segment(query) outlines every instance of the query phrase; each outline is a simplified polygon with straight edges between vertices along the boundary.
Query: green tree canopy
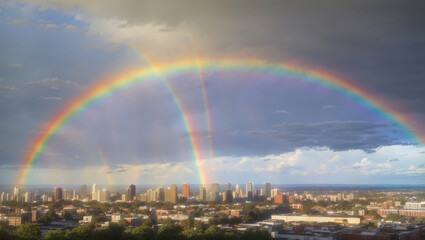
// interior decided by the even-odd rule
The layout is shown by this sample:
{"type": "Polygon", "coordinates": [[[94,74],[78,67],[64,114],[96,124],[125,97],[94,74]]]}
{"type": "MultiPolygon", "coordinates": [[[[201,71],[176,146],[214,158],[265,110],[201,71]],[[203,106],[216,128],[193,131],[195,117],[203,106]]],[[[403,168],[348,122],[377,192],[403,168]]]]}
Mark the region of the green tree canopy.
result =
{"type": "Polygon", "coordinates": [[[27,240],[41,239],[41,232],[42,234],[41,227],[36,223],[26,223],[22,225],[15,231],[15,233],[20,239],[27,240]]]}

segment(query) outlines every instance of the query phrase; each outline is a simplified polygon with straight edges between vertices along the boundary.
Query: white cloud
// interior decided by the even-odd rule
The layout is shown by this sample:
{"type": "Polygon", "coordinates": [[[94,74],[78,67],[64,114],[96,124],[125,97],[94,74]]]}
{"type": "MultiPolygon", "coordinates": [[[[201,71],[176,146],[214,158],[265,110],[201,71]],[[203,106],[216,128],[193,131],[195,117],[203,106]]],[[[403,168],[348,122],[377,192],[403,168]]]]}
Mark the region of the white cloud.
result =
{"type": "Polygon", "coordinates": [[[63,98],[59,97],[40,97],[40,99],[47,100],[57,100],[55,101],[59,100],[63,100],[63,98]]]}
{"type": "Polygon", "coordinates": [[[326,105],[321,108],[325,110],[335,109],[338,107],[335,105],[326,105]]]}
{"type": "Polygon", "coordinates": [[[59,87],[66,87],[81,88],[82,86],[75,82],[68,80],[63,80],[57,77],[52,77],[54,78],[45,78],[38,82],[27,82],[24,84],[29,85],[37,85],[48,86],[52,88],[52,89],[56,89],[59,87]]]}
{"type": "Polygon", "coordinates": [[[73,25],[66,25],[65,28],[65,30],[69,32],[73,32],[78,30],[78,27],[73,25]]]}
{"type": "Polygon", "coordinates": [[[360,162],[357,162],[353,164],[353,167],[357,168],[361,168],[370,166],[371,164],[371,160],[370,162],[367,158],[363,158],[360,162]]]}
{"type": "Polygon", "coordinates": [[[44,31],[55,31],[59,29],[60,27],[60,26],[56,24],[48,23],[49,24],[44,24],[40,25],[41,29],[44,31]]]}
{"type": "Polygon", "coordinates": [[[23,68],[23,65],[21,64],[7,64],[6,66],[10,68],[23,68]]]}
{"type": "Polygon", "coordinates": [[[285,110],[276,110],[275,113],[289,114],[289,112],[285,110]]]}
{"type": "Polygon", "coordinates": [[[336,155],[329,160],[328,161],[328,162],[333,163],[339,162],[340,158],[340,156],[338,155],[336,155]]]}
{"type": "Polygon", "coordinates": [[[19,88],[17,88],[14,86],[6,86],[4,87],[0,87],[0,90],[9,91],[14,91],[18,89],[19,88]]]}
{"type": "Polygon", "coordinates": [[[32,24],[32,22],[27,20],[20,19],[16,19],[11,22],[9,23],[11,24],[23,26],[28,26],[32,24]]]}

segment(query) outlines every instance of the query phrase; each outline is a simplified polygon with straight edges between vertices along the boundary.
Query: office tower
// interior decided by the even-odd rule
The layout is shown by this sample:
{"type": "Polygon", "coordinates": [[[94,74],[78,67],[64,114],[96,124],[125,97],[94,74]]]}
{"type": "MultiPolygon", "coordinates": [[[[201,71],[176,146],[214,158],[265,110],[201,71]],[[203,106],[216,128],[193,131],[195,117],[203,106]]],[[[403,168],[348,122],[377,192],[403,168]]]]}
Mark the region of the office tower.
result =
{"type": "Polygon", "coordinates": [[[264,191],[263,193],[266,199],[266,200],[271,197],[271,187],[270,183],[264,183],[264,191]]]}
{"type": "Polygon", "coordinates": [[[121,195],[121,201],[123,202],[127,202],[127,194],[125,193],[121,195]]]}
{"type": "Polygon", "coordinates": [[[97,186],[97,184],[93,184],[92,190],[92,194],[93,192],[97,192],[98,191],[97,186]]]}
{"type": "Polygon", "coordinates": [[[96,194],[96,197],[97,201],[101,201],[101,190],[98,190],[96,194]]]}
{"type": "Polygon", "coordinates": [[[254,185],[254,183],[253,182],[247,183],[246,186],[246,199],[247,201],[251,201],[252,203],[253,199],[254,185]]]}
{"type": "Polygon", "coordinates": [[[80,193],[81,197],[88,195],[87,194],[87,185],[86,184],[82,184],[80,188],[80,193]]]}
{"type": "Polygon", "coordinates": [[[173,185],[170,185],[170,202],[173,203],[177,203],[177,186],[175,184],[171,184],[173,185]]]}
{"type": "Polygon", "coordinates": [[[14,195],[20,195],[20,189],[19,188],[15,186],[14,189],[14,195]]]}
{"type": "Polygon", "coordinates": [[[199,201],[206,201],[206,189],[205,187],[201,187],[200,190],[199,201]]]}
{"type": "Polygon", "coordinates": [[[224,193],[223,200],[224,202],[229,203],[233,203],[233,192],[230,190],[226,190],[224,193]]]}
{"type": "Polygon", "coordinates": [[[158,201],[163,202],[165,201],[165,195],[164,188],[162,187],[158,187],[157,190],[158,198],[157,196],[158,201]]]}
{"type": "Polygon", "coordinates": [[[168,187],[168,188],[164,190],[165,202],[170,202],[170,187],[168,187]]]}
{"type": "Polygon", "coordinates": [[[26,203],[30,203],[31,201],[31,193],[30,192],[26,192],[25,195],[25,201],[26,203]]]}
{"type": "Polygon", "coordinates": [[[91,196],[91,200],[95,201],[99,200],[97,198],[97,190],[96,192],[92,192],[91,196]]]}
{"type": "Polygon", "coordinates": [[[274,198],[277,194],[278,196],[278,189],[276,188],[272,190],[271,191],[271,198],[274,198]]]}
{"type": "Polygon", "coordinates": [[[279,204],[284,204],[285,202],[285,195],[283,194],[276,194],[278,195],[274,196],[274,203],[279,204]]]}
{"type": "Polygon", "coordinates": [[[231,183],[226,183],[225,186],[225,191],[232,191],[233,190],[232,187],[231,183]]]}
{"type": "Polygon", "coordinates": [[[217,183],[212,183],[211,185],[211,189],[209,193],[208,199],[206,200],[213,201],[217,201],[219,196],[219,184],[217,183]]]}
{"type": "Polygon", "coordinates": [[[104,189],[100,192],[99,190],[100,194],[100,200],[98,201],[103,202],[109,202],[110,200],[110,195],[108,190],[104,189]]]}
{"type": "Polygon", "coordinates": [[[189,198],[190,196],[190,185],[185,183],[185,184],[182,185],[182,194],[185,198],[189,198]]]}
{"type": "Polygon", "coordinates": [[[135,196],[136,196],[136,186],[132,184],[130,185],[129,186],[129,200],[132,201],[133,201],[135,196]]]}
{"type": "Polygon", "coordinates": [[[63,199],[63,192],[62,188],[55,188],[54,191],[54,201],[59,201],[63,199]]]}
{"type": "Polygon", "coordinates": [[[68,190],[64,189],[62,191],[62,198],[66,200],[67,198],[67,191],[68,190]]]}
{"type": "Polygon", "coordinates": [[[240,198],[243,197],[243,190],[238,186],[240,185],[236,184],[235,191],[235,196],[236,198],[240,198]]]}
{"type": "Polygon", "coordinates": [[[76,189],[73,189],[73,194],[72,199],[75,200],[77,199],[76,189]]]}
{"type": "Polygon", "coordinates": [[[4,192],[2,192],[2,194],[0,196],[0,202],[2,202],[6,201],[5,198],[6,196],[4,192]]]}

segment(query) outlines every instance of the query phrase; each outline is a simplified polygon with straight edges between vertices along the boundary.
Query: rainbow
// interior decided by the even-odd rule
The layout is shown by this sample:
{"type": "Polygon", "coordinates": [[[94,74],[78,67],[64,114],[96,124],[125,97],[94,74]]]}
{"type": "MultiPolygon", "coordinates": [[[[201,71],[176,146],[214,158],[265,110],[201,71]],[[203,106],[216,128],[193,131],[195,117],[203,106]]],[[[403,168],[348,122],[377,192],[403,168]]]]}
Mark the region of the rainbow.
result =
{"type": "MultiPolygon", "coordinates": [[[[102,162],[102,163],[106,169],[107,170],[111,169],[106,158],[103,150],[101,150],[103,149],[99,147],[98,146],[97,151],[99,158],[102,162]]],[[[108,183],[110,186],[114,185],[113,177],[112,174],[108,173],[106,173],[107,179],[108,179],[108,183]]]]}
{"type": "MultiPolygon", "coordinates": [[[[69,123],[73,119],[92,106],[118,91],[139,83],[145,82],[151,79],[155,79],[160,73],[163,76],[172,76],[201,69],[211,71],[237,71],[262,72],[279,76],[286,76],[294,78],[338,92],[346,96],[387,121],[398,125],[413,142],[418,143],[424,143],[425,138],[421,137],[413,132],[408,118],[402,113],[397,111],[387,103],[379,99],[366,90],[359,87],[342,78],[337,77],[323,71],[317,70],[310,70],[294,64],[287,64],[275,65],[266,63],[262,61],[250,60],[224,59],[217,60],[205,59],[198,59],[195,61],[191,59],[170,64],[158,65],[153,67],[140,69],[129,71],[122,75],[115,77],[94,86],[83,95],[79,97],[54,118],[52,122],[31,148],[30,154],[26,157],[23,169],[18,177],[18,184],[23,185],[29,177],[32,167],[36,165],[56,134],[69,123]]],[[[194,158],[198,165],[201,183],[205,185],[210,180],[206,177],[208,173],[203,167],[200,152],[200,143],[198,138],[193,132],[193,122],[182,109],[177,97],[170,85],[166,82],[167,87],[177,105],[182,116],[183,122],[188,133],[194,158]]]]}

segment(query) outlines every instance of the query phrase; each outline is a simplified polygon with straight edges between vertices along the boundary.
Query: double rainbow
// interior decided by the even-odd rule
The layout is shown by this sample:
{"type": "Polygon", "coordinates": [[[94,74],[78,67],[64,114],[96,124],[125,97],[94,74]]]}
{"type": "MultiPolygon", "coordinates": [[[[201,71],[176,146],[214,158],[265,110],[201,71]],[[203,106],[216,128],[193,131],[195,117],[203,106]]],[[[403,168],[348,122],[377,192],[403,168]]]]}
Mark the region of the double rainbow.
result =
{"type": "MultiPolygon", "coordinates": [[[[74,118],[92,106],[118,91],[139,83],[145,82],[159,76],[172,76],[198,70],[201,77],[204,97],[206,96],[205,81],[201,70],[212,71],[237,71],[241,72],[246,71],[272,74],[279,76],[288,76],[338,92],[346,96],[387,121],[398,125],[413,142],[418,143],[424,143],[425,138],[421,137],[413,132],[408,120],[402,113],[395,110],[387,103],[377,98],[369,92],[341,78],[336,77],[323,71],[309,70],[297,65],[284,64],[280,65],[268,64],[262,61],[250,60],[223,59],[219,60],[201,59],[194,60],[190,59],[167,65],[158,65],[148,68],[127,72],[122,75],[94,86],[82,96],[79,97],[60,113],[51,123],[41,136],[37,140],[25,161],[25,165],[19,177],[18,182],[19,185],[24,184],[29,177],[32,167],[37,164],[42,155],[54,138],[55,135],[74,118]]],[[[189,141],[191,145],[193,156],[198,165],[201,184],[206,184],[209,182],[207,170],[202,165],[202,157],[200,153],[200,140],[196,134],[194,134],[193,121],[183,110],[177,96],[170,85],[166,84],[168,90],[180,111],[183,123],[189,135],[189,141]]],[[[207,104],[206,108],[208,119],[210,122],[210,114],[209,107],[207,104]]],[[[211,134],[211,123],[209,122],[209,128],[211,134]]],[[[210,149],[213,146],[211,141],[210,149]]]]}

